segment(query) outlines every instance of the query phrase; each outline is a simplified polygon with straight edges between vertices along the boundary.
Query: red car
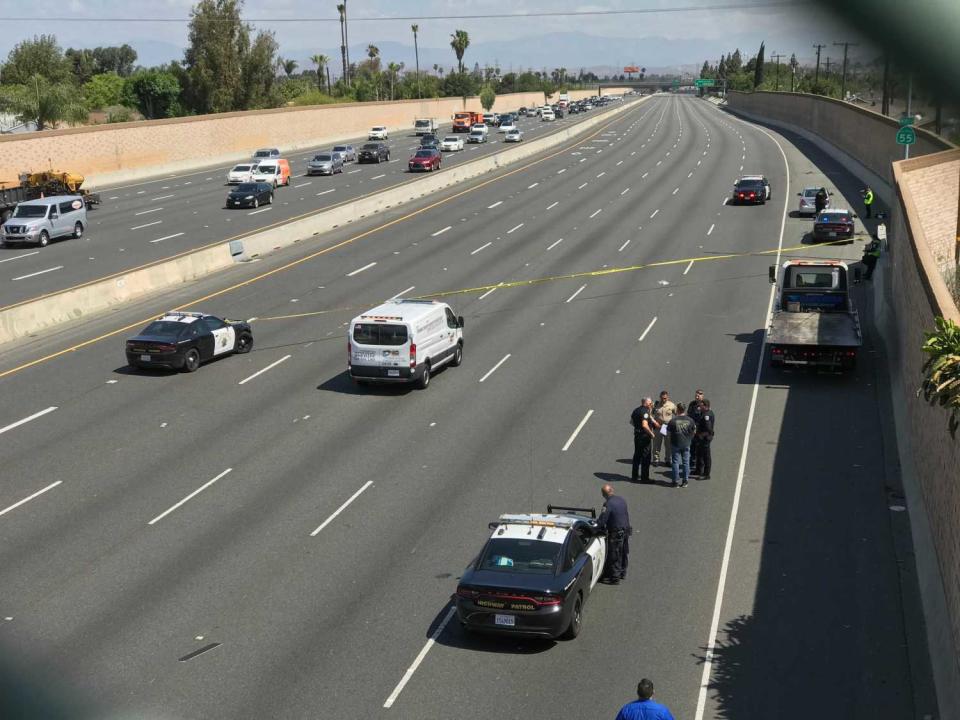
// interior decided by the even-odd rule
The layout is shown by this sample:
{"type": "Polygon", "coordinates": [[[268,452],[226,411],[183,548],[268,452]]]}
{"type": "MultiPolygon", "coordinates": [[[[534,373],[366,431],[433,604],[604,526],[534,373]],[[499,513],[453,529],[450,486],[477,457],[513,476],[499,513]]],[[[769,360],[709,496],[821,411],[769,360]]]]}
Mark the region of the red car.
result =
{"type": "Polygon", "coordinates": [[[441,166],[441,154],[437,149],[431,148],[421,148],[409,160],[408,167],[411,172],[416,171],[430,171],[439,170],[441,166]]]}

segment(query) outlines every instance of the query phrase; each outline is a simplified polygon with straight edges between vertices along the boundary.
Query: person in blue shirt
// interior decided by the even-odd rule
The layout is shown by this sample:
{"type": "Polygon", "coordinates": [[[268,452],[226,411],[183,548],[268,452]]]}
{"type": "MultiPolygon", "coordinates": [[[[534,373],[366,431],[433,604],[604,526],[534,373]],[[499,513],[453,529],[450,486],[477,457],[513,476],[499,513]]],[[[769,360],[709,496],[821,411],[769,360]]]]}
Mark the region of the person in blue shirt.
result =
{"type": "Polygon", "coordinates": [[[644,677],[638,684],[637,691],[638,699],[625,705],[616,716],[616,720],[674,720],[673,716],[667,707],[653,700],[654,688],[652,681],[644,677]]]}

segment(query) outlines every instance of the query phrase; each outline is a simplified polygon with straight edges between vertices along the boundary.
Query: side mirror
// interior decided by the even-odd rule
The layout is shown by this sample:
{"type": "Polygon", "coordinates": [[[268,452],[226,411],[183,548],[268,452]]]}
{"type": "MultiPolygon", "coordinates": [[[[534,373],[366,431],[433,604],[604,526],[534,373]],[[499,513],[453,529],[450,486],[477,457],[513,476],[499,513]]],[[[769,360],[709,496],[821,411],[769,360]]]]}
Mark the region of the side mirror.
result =
{"type": "Polygon", "coordinates": [[[859,217],[858,215],[854,213],[853,215],[852,213],[852,217],[855,219],[859,217]]]}
{"type": "Polygon", "coordinates": [[[777,277],[777,265],[771,265],[768,269],[768,275],[770,283],[775,284],[777,277]]]}
{"type": "Polygon", "coordinates": [[[802,193],[800,192],[795,193],[798,195],[796,196],[802,196],[802,193]]]}
{"type": "Polygon", "coordinates": [[[464,320],[463,316],[458,316],[457,321],[458,319],[458,327],[463,329],[464,325],[464,320]]]}

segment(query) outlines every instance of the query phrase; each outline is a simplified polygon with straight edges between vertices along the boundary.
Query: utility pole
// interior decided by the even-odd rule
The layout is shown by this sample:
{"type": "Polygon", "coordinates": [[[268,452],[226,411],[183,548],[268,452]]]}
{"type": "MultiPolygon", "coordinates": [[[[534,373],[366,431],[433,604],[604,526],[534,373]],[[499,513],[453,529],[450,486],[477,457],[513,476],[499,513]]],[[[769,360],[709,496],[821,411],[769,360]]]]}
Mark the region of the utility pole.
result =
{"type": "Polygon", "coordinates": [[[344,25],[344,30],[345,50],[347,69],[347,84],[350,88],[350,74],[351,76],[350,67],[349,45],[347,12],[347,0],[343,0],[344,12],[343,11],[344,25]]]}
{"type": "Polygon", "coordinates": [[[858,47],[858,43],[842,42],[833,42],[834,46],[841,46],[844,48],[842,72],[841,87],[841,100],[845,100],[846,93],[845,88],[846,76],[848,64],[848,50],[850,46],[858,47]]]}
{"type": "Polygon", "coordinates": [[[776,61],[776,91],[779,91],[779,75],[780,59],[786,56],[779,53],[775,53],[771,54],[771,58],[776,61]]]}
{"type": "Polygon", "coordinates": [[[881,113],[885,116],[889,116],[890,112],[890,55],[887,51],[884,56],[884,65],[882,83],[882,92],[881,113]]]}
{"type": "Polygon", "coordinates": [[[822,48],[827,46],[824,44],[814,44],[813,46],[816,50],[815,82],[815,85],[819,80],[819,75],[821,52],[822,48]]]}
{"type": "Polygon", "coordinates": [[[831,68],[832,61],[830,57],[827,57],[824,63],[825,67],[825,75],[829,77],[830,71],[830,66],[831,68]]]}
{"type": "MultiPolygon", "coordinates": [[[[910,73],[908,77],[907,107],[906,113],[907,117],[913,117],[912,110],[912,73],[910,73]]],[[[904,147],[905,151],[904,159],[909,159],[909,151],[910,145],[906,144],[904,147]]]]}

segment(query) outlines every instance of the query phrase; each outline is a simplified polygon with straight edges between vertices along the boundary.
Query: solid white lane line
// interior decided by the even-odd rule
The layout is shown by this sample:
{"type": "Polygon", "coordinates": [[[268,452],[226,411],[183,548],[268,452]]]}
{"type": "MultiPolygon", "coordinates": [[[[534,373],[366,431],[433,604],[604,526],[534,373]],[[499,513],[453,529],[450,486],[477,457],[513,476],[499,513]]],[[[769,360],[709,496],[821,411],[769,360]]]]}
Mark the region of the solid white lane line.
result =
{"type": "Polygon", "coordinates": [[[160,211],[164,209],[163,207],[158,207],[152,209],[138,212],[134,213],[134,216],[138,216],[155,212],[160,211]]]}
{"type": "Polygon", "coordinates": [[[238,382],[238,385],[243,385],[259,376],[260,375],[267,372],[273,368],[289,359],[292,355],[289,354],[274,362],[244,379],[238,382]]]}
{"type": "Polygon", "coordinates": [[[412,677],[428,653],[455,613],[455,607],[451,607],[442,621],[420,651],[412,664],[405,672],[399,683],[394,689],[383,705],[384,708],[390,708],[394,703],[406,685],[412,677]]]}
{"type": "Polygon", "coordinates": [[[715,226],[715,224],[711,224],[710,228],[708,229],[707,233],[708,237],[713,231],[715,226]]]}
{"type": "Polygon", "coordinates": [[[319,192],[315,195],[320,196],[334,192],[335,192],[336,188],[332,188],[321,192],[319,192]]]}
{"type": "Polygon", "coordinates": [[[451,229],[453,227],[449,225],[431,234],[431,237],[436,237],[443,234],[451,229]]]}
{"type": "Polygon", "coordinates": [[[585,182],[579,186],[577,190],[582,189],[588,185],[588,184],[589,183],[585,182]]]}
{"type": "Polygon", "coordinates": [[[650,219],[654,218],[659,211],[659,209],[657,209],[650,215],[650,219]]]}
{"type": "Polygon", "coordinates": [[[12,257],[1,260],[0,259],[0,263],[3,263],[39,254],[39,250],[12,257]]]}
{"type": "Polygon", "coordinates": [[[386,176],[384,175],[386,174],[379,174],[381,175],[374,176],[370,178],[371,180],[380,179],[386,176]]]}
{"type": "Polygon", "coordinates": [[[469,254],[474,255],[478,253],[492,244],[492,242],[487,242],[487,243],[481,246],[474,250],[469,254]]]}
{"type": "Polygon", "coordinates": [[[150,521],[147,525],[152,525],[180,507],[198,494],[217,481],[231,472],[233,468],[228,468],[187,496],[150,521]]]}
{"type": "Polygon", "coordinates": [[[129,228],[131,230],[136,230],[157,225],[162,223],[162,220],[158,220],[153,222],[129,228]]]}
{"type": "Polygon", "coordinates": [[[568,169],[564,168],[557,171],[557,174],[561,174],[565,172],[568,169]]]}
{"type": "Polygon", "coordinates": [[[622,196],[629,192],[630,190],[629,186],[628,188],[626,188],[619,194],[622,196]]]}
{"type": "Polygon", "coordinates": [[[689,271],[692,267],[694,263],[694,260],[691,260],[683,272],[684,276],[688,274],[689,271]]]}
{"type": "Polygon", "coordinates": [[[503,203],[503,201],[498,201],[487,207],[487,209],[492,209],[497,207],[503,203]]]}
{"type": "Polygon", "coordinates": [[[521,223],[516,226],[509,230],[508,230],[506,234],[511,234],[515,231],[523,227],[525,223],[521,223]]]}
{"type": "Polygon", "coordinates": [[[560,238],[547,247],[548,252],[549,251],[563,241],[563,238],[560,238]]]}
{"type": "Polygon", "coordinates": [[[651,321],[638,339],[638,342],[642,342],[657,321],[657,316],[655,316],[651,321]]]}
{"type": "Polygon", "coordinates": [[[269,206],[247,213],[248,216],[250,216],[258,214],[267,211],[272,210],[273,205],[269,205],[269,206]]]}
{"type": "Polygon", "coordinates": [[[598,209],[588,217],[591,219],[602,212],[602,209],[598,209]]]}
{"type": "Polygon", "coordinates": [[[25,275],[12,278],[13,281],[16,281],[30,278],[47,273],[61,269],[65,266],[61,265],[25,275]]]}
{"type": "Polygon", "coordinates": [[[61,484],[63,481],[58,480],[40,490],[4,509],[0,511],[0,516],[5,514],[41,495],[61,484]]]}
{"type": "Polygon", "coordinates": [[[175,197],[175,194],[168,194],[170,195],[159,196],[151,199],[151,202],[167,199],[174,197],[175,197]]]}
{"type": "Polygon", "coordinates": [[[409,292],[415,289],[415,286],[411,286],[406,289],[398,293],[390,298],[390,300],[393,300],[399,298],[409,292]]]}
{"type": "Polygon", "coordinates": [[[301,183],[293,186],[294,190],[295,189],[307,186],[313,183],[311,182],[313,181],[306,181],[308,182],[301,183]]]}
{"type": "Polygon", "coordinates": [[[622,252],[627,246],[630,242],[630,238],[623,243],[618,250],[618,252],[622,252]]]}
{"type": "Polygon", "coordinates": [[[550,205],[545,209],[548,210],[549,210],[555,207],[559,204],[559,201],[556,201],[550,205]]]}
{"type": "Polygon", "coordinates": [[[161,242],[168,239],[172,239],[184,235],[184,232],[178,233],[166,236],[154,240],[148,241],[151,243],[156,243],[161,242]]]}
{"type": "Polygon", "coordinates": [[[566,452],[579,434],[594,412],[591,408],[585,415],[562,448],[561,452],[566,452]]]}
{"type": "Polygon", "coordinates": [[[527,189],[532,189],[538,186],[539,184],[539,182],[534,182],[533,184],[529,185],[527,189]]]}
{"type": "Polygon", "coordinates": [[[565,302],[568,303],[572,302],[586,287],[588,285],[584,284],[568,298],[565,302]]]}
{"type": "Polygon", "coordinates": [[[45,409],[20,420],[10,424],[0,429],[0,436],[8,431],[16,428],[29,422],[52,412],[58,409],[58,406],[52,406],[45,409]]]}
{"type": "Polygon", "coordinates": [[[346,275],[348,277],[352,277],[360,273],[377,265],[376,260],[366,265],[351,272],[346,275]]]}
{"type": "Polygon", "coordinates": [[[369,480],[354,493],[333,513],[318,527],[310,533],[310,537],[314,537],[318,534],[340,514],[366,490],[373,484],[373,480],[369,480]]]}
{"type": "Polygon", "coordinates": [[[482,383],[491,375],[507,360],[512,356],[508,353],[481,378],[480,378],[479,382],[482,383]]]}
{"type": "Polygon", "coordinates": [[[478,299],[480,300],[484,299],[491,294],[498,288],[494,287],[482,294],[478,299]]]}

